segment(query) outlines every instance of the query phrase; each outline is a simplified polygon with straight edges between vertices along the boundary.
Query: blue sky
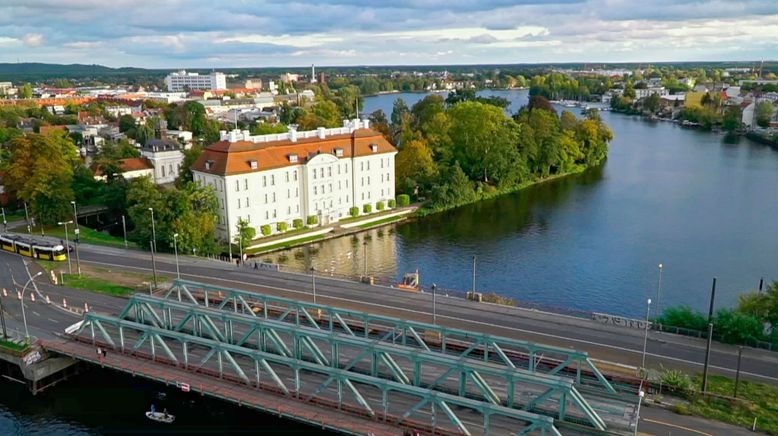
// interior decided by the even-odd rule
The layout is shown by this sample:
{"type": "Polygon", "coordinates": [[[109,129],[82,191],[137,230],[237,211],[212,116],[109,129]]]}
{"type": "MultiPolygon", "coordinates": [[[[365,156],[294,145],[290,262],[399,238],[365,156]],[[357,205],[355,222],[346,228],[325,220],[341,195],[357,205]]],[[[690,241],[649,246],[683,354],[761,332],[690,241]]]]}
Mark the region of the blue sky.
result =
{"type": "Polygon", "coordinates": [[[753,60],[778,58],[778,0],[642,0],[397,0],[393,1],[361,0],[0,0],[0,62],[96,63],[114,67],[131,66],[158,68],[202,67],[338,65],[445,64],[564,62],[647,62],[693,60],[753,60]]]}

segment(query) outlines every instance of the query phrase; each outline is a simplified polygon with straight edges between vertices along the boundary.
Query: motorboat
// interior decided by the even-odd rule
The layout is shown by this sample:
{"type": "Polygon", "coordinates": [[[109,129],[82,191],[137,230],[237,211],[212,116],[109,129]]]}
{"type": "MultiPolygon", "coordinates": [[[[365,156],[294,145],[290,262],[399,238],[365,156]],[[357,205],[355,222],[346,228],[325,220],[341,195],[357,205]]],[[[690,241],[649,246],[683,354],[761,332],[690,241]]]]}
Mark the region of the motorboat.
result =
{"type": "Polygon", "coordinates": [[[154,421],[162,423],[170,424],[174,422],[175,416],[165,412],[147,411],[145,413],[146,417],[154,421]]]}

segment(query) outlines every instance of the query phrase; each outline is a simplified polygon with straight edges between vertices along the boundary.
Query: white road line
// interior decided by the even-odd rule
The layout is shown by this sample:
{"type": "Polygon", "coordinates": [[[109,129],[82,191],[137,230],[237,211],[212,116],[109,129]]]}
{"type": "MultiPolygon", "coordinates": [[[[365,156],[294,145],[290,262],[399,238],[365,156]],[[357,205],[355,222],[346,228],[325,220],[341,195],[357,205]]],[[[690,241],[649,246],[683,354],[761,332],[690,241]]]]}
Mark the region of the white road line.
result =
{"type": "Polygon", "coordinates": [[[60,322],[51,318],[47,318],[48,320],[49,321],[53,323],[58,323],[60,322]]]}
{"type": "MultiPolygon", "coordinates": [[[[464,321],[469,323],[521,333],[537,335],[557,339],[574,342],[642,355],[642,350],[628,348],[581,339],[571,338],[559,335],[499,325],[473,320],[464,320],[458,317],[453,317],[439,314],[438,317],[460,322],[464,321]]],[[[235,280],[231,280],[182,272],[182,276],[186,276],[219,281],[229,283],[234,283],[257,287],[263,287],[280,291],[308,295],[312,293],[305,291],[300,291],[268,285],[263,285],[235,280]]],[[[428,312],[368,302],[359,301],[364,305],[387,309],[397,310],[424,315],[430,315],[428,312]]],[[[702,367],[702,363],[687,360],[659,354],[649,353],[645,355],[654,357],[702,367]]],[[[121,265],[109,263],[90,261],[85,262],[101,265],[136,269],[146,271],[150,268],[121,265]]],[[[775,381],[778,381],[778,377],[774,377],[743,371],[739,371],[744,375],[775,381]]],[[[353,303],[352,299],[337,297],[320,293],[321,297],[353,303]]],[[[737,372],[733,369],[712,365],[708,365],[712,368],[731,373],[737,372]]]]}
{"type": "Polygon", "coordinates": [[[31,312],[36,316],[40,317],[40,314],[38,312],[34,311],[31,312]]]}

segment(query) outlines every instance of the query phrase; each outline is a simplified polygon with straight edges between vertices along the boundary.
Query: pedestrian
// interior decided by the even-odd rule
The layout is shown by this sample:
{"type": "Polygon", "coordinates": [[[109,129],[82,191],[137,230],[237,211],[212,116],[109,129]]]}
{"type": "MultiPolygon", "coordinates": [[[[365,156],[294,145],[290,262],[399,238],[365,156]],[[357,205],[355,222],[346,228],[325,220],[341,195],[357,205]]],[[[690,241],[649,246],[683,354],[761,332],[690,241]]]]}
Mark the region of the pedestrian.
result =
{"type": "Polygon", "coordinates": [[[105,358],[107,355],[107,350],[105,349],[103,349],[103,357],[105,358]]]}
{"type": "Polygon", "coordinates": [[[258,266],[257,262],[254,262],[254,269],[257,270],[258,268],[258,266]]]}

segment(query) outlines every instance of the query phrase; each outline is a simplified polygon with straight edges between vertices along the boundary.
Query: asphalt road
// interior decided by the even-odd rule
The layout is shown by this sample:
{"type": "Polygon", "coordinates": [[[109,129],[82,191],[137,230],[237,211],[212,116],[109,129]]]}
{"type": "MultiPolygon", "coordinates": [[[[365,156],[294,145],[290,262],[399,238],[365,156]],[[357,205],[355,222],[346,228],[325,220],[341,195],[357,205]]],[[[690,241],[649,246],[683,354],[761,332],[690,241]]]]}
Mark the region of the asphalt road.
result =
{"type": "MultiPolygon", "coordinates": [[[[604,325],[589,320],[497,305],[477,303],[438,295],[436,311],[440,324],[588,351],[592,358],[633,366],[641,366],[644,331],[604,325]]],[[[407,292],[400,290],[317,276],[316,290],[319,303],[329,304],[423,321],[431,321],[432,295],[407,292]]],[[[234,265],[209,259],[180,256],[180,270],[183,278],[294,298],[311,298],[312,286],[311,275],[239,268],[234,265]]],[[[700,372],[705,361],[705,340],[651,331],[648,336],[646,362],[649,368],[668,367],[700,372]]],[[[97,266],[146,271],[151,271],[151,261],[148,253],[82,245],[80,260],[97,266]]],[[[742,377],[778,385],[778,353],[747,348],[743,355],[741,373],[742,377]]],[[[734,375],[737,362],[737,347],[714,343],[710,361],[712,373],[734,375]]],[[[175,278],[176,272],[174,256],[169,255],[157,255],[157,273],[175,278]]]]}

